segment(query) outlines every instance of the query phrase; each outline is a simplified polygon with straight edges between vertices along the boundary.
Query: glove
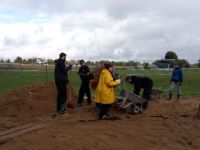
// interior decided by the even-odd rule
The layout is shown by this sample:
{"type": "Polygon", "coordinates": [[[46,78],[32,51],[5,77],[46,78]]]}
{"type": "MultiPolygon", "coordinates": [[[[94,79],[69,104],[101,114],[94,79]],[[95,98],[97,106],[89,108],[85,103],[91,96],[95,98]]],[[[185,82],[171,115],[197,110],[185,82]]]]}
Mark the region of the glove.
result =
{"type": "Polygon", "coordinates": [[[116,81],[119,85],[121,83],[121,79],[117,79],[116,81]]]}

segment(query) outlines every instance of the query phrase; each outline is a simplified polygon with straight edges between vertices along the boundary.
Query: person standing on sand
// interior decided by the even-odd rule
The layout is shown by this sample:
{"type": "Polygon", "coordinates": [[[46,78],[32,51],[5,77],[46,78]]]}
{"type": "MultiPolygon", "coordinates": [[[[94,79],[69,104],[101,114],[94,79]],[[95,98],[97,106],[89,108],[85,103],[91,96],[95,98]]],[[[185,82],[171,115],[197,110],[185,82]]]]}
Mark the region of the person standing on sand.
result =
{"type": "Polygon", "coordinates": [[[70,64],[67,68],[65,64],[66,59],[66,55],[65,53],[61,53],[59,57],[60,58],[55,61],[55,82],[57,89],[58,94],[57,97],[57,112],[60,114],[64,114],[66,110],[67,94],[67,92],[66,87],[69,82],[68,78],[68,74],[67,74],[70,69],[71,71],[72,65],[70,64]]]}
{"type": "Polygon", "coordinates": [[[177,63],[176,63],[173,71],[171,80],[170,81],[170,85],[169,96],[169,100],[173,99],[172,98],[173,90],[176,89],[177,91],[177,97],[176,101],[178,102],[180,99],[181,91],[181,87],[183,80],[183,72],[179,64],[177,63]]]}
{"type": "Polygon", "coordinates": [[[113,70],[113,66],[110,64],[104,64],[104,68],[101,73],[100,76],[99,80],[95,94],[95,102],[98,109],[99,107],[100,111],[98,117],[99,120],[110,120],[111,118],[108,114],[110,106],[112,105],[115,100],[115,97],[114,88],[121,83],[121,80],[119,79],[114,81],[114,80],[111,73],[113,70]]]}
{"type": "Polygon", "coordinates": [[[78,73],[82,82],[81,85],[79,92],[79,98],[78,103],[77,101],[78,106],[82,106],[83,99],[84,97],[85,92],[87,97],[87,101],[88,105],[90,105],[92,101],[91,100],[90,82],[90,81],[93,77],[93,76],[90,72],[90,70],[88,66],[86,65],[84,60],[80,60],[80,63],[81,67],[79,69],[78,73]]]}

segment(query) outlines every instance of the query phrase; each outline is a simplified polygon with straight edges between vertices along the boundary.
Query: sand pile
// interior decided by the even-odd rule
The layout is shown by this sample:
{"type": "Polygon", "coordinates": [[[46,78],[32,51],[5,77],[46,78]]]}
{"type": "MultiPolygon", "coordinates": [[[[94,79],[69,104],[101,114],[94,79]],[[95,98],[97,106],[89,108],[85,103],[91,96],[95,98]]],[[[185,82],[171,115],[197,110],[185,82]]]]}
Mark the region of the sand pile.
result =
{"type": "MultiPolygon", "coordinates": [[[[46,117],[50,115],[55,112],[56,108],[55,109],[56,103],[56,89],[53,84],[39,84],[41,85],[36,85],[29,87],[23,88],[8,92],[0,98],[0,117],[1,115],[0,122],[0,127],[9,127],[16,124],[21,123],[37,120],[39,118],[46,117]]],[[[72,89],[72,100],[74,97],[74,93],[72,89]]]]}
{"type": "MultiPolygon", "coordinates": [[[[47,127],[36,132],[21,136],[10,142],[2,145],[0,147],[5,150],[11,150],[22,149],[27,150],[31,149],[44,150],[51,150],[56,149],[61,150],[65,149],[76,150],[123,150],[131,150],[135,149],[140,150],[181,150],[200,149],[200,119],[194,117],[197,112],[199,101],[199,97],[183,97],[180,103],[173,101],[159,100],[161,101],[152,101],[146,111],[139,115],[134,116],[126,112],[117,111],[112,109],[109,113],[113,115],[121,117],[121,120],[115,121],[93,121],[97,115],[98,111],[93,105],[80,107],[74,109],[68,110],[69,116],[57,117],[53,118],[49,116],[55,112],[55,105],[56,91],[54,85],[50,84],[46,85],[37,85],[12,91],[0,98],[0,130],[21,124],[36,120],[46,119],[48,117],[52,118],[44,122],[47,127]]],[[[75,101],[75,95],[72,93],[74,99],[75,101]]]]}

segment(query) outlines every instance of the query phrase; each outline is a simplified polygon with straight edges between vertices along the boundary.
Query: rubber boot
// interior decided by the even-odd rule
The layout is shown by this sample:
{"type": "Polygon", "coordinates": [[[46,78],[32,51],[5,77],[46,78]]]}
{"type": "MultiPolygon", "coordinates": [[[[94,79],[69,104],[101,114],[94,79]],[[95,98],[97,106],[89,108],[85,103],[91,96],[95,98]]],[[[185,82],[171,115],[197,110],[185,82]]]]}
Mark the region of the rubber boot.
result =
{"type": "Polygon", "coordinates": [[[167,100],[171,100],[172,98],[172,93],[169,94],[169,99],[167,100]]]}

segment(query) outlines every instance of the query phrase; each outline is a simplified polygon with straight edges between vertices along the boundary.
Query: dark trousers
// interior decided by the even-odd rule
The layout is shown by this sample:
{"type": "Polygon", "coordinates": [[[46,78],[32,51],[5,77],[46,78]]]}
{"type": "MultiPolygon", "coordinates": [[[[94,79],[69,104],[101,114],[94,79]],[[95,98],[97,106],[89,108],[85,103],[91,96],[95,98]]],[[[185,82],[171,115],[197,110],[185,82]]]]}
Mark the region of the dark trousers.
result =
{"type": "Polygon", "coordinates": [[[153,85],[154,84],[150,82],[149,84],[145,86],[143,93],[143,98],[149,101],[151,98],[152,91],[153,85]]]}
{"type": "Polygon", "coordinates": [[[104,104],[96,103],[96,107],[100,109],[99,116],[98,116],[100,120],[104,115],[108,115],[109,110],[111,106],[110,104],[104,104]]]}
{"type": "Polygon", "coordinates": [[[151,98],[152,91],[153,85],[154,84],[150,82],[147,86],[146,84],[146,88],[145,86],[143,93],[143,98],[147,100],[147,101],[143,103],[143,107],[145,110],[148,106],[148,102],[151,98]]]}
{"type": "Polygon", "coordinates": [[[89,104],[90,102],[91,104],[91,94],[89,85],[89,81],[82,81],[82,82],[79,92],[79,97],[78,104],[81,104],[83,101],[84,95],[85,93],[88,98],[87,100],[89,104]]]}
{"type": "Polygon", "coordinates": [[[66,86],[67,82],[56,82],[57,92],[58,92],[57,99],[57,111],[60,112],[65,112],[66,108],[67,97],[67,93],[66,86]]]}

